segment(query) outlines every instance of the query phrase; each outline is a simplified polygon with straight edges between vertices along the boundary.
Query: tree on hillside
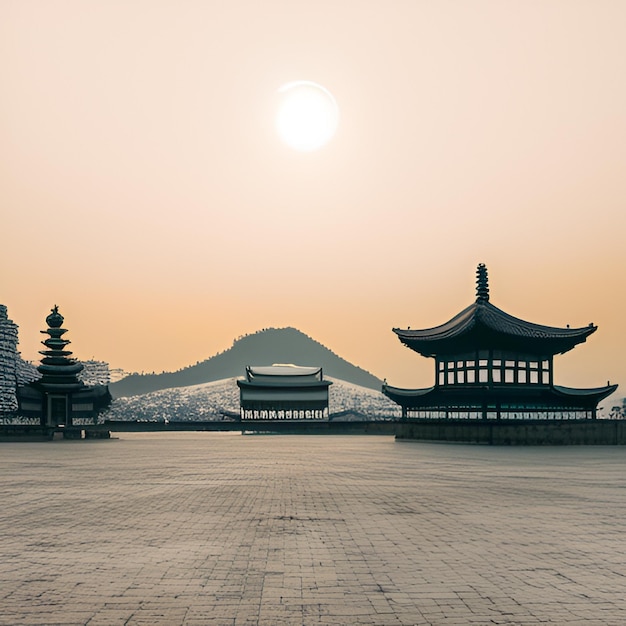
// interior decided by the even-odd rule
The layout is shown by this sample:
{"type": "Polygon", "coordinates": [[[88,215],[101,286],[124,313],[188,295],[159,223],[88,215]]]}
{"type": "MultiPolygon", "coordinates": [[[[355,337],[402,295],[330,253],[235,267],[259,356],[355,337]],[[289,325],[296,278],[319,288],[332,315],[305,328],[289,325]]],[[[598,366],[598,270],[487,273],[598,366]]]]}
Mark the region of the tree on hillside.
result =
{"type": "Polygon", "coordinates": [[[622,404],[613,406],[609,414],[609,418],[614,419],[626,419],[626,398],[622,398],[622,404]]]}

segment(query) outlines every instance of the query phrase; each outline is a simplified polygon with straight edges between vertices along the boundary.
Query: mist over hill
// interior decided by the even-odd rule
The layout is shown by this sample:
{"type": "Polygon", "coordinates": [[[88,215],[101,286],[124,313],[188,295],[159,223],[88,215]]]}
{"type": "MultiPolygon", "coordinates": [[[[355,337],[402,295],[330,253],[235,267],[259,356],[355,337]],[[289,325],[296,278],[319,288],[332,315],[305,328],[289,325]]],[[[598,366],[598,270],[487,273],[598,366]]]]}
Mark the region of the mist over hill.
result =
{"type": "Polygon", "coordinates": [[[164,389],[195,385],[244,375],[246,365],[270,365],[274,363],[289,363],[308,366],[322,366],[325,376],[336,378],[371,389],[380,390],[382,381],[368,372],[346,361],[321,344],[295,328],[270,328],[236,339],[231,348],[204,361],[175,372],[166,372],[159,374],[132,374],[115,383],[109,385],[110,392],[115,398],[143,394],[164,389]]]}

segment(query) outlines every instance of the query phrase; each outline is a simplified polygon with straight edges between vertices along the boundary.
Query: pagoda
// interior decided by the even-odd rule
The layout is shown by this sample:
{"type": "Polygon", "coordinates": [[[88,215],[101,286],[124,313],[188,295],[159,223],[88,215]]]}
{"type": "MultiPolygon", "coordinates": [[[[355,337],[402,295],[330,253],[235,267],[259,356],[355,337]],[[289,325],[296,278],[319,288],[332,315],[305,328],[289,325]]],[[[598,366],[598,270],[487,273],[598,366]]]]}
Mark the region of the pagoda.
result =
{"type": "Polygon", "coordinates": [[[16,396],[17,370],[17,364],[19,360],[19,354],[17,350],[18,340],[18,326],[8,317],[6,305],[0,304],[0,415],[7,413],[15,412],[18,406],[16,396]]]}
{"type": "Polygon", "coordinates": [[[598,402],[615,391],[617,385],[586,389],[569,388],[554,384],[553,360],[555,356],[570,351],[598,329],[594,324],[579,328],[558,328],[535,324],[512,316],[490,303],[487,267],[479,263],[477,270],[476,301],[441,326],[420,330],[405,330],[394,328],[394,332],[405,346],[435,361],[435,385],[422,389],[402,389],[383,384],[383,393],[402,407],[403,418],[510,419],[596,419],[598,402]]]}
{"type": "Polygon", "coordinates": [[[42,377],[27,385],[18,388],[18,398],[20,405],[20,413],[25,416],[38,416],[41,420],[41,425],[49,427],[66,426],[73,426],[75,418],[95,418],[100,410],[108,406],[111,400],[107,385],[87,386],[77,377],[83,369],[83,365],[71,357],[72,352],[66,349],[70,341],[62,337],[68,331],[62,327],[64,319],[55,305],[50,314],[46,317],[47,329],[39,332],[49,335],[42,343],[47,349],[39,352],[43,357],[37,369],[42,377]]]}

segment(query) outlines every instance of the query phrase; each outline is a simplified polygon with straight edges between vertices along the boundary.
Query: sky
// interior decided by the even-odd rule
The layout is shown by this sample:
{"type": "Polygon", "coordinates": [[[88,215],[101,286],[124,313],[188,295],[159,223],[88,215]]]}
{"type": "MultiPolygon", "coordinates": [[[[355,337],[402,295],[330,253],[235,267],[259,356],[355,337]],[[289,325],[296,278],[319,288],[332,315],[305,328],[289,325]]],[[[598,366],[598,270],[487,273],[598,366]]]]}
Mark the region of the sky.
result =
{"type": "Polygon", "coordinates": [[[203,360],[230,346],[235,337],[269,327],[295,326],[346,359],[397,386],[422,387],[434,383],[433,362],[402,347],[391,328],[428,328],[445,322],[475,300],[475,269],[481,261],[488,266],[492,303],[511,314],[539,324],[600,327],[585,343],[555,361],[556,383],[590,388],[618,381],[626,392],[626,242],[626,3],[622,0],[332,1],[50,0],[0,0],[0,300],[19,327],[22,356],[36,361],[48,310],[58,303],[75,357],[101,359],[129,371],[172,371],[203,360]],[[336,136],[318,151],[298,152],[281,141],[273,124],[282,84],[311,80],[331,91],[341,112],[336,136]]]}

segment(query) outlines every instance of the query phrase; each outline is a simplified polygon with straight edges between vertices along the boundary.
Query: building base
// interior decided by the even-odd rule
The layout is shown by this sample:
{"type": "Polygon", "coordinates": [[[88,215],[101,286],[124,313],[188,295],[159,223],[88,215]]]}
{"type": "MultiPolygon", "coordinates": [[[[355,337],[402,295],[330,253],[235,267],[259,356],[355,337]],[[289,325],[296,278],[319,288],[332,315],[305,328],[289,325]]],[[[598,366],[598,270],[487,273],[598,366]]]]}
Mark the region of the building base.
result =
{"type": "Polygon", "coordinates": [[[423,419],[421,420],[409,420],[396,423],[396,440],[407,440],[468,443],[495,445],[626,445],[626,420],[521,420],[517,421],[507,420],[477,420],[423,419]]]}

